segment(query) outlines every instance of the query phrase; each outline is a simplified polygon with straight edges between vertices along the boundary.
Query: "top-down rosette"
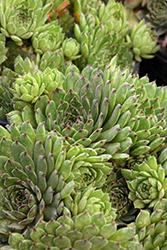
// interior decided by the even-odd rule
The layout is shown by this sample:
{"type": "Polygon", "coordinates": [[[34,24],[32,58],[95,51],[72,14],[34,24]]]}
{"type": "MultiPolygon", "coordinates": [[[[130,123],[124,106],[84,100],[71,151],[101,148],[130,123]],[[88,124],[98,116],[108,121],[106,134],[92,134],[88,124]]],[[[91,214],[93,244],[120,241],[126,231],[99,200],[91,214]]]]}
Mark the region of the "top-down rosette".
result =
{"type": "Polygon", "coordinates": [[[52,131],[48,133],[45,129],[44,123],[40,123],[35,131],[29,121],[27,121],[18,126],[14,124],[8,126],[8,131],[0,126],[1,137],[0,144],[0,191],[1,195],[0,202],[0,237],[2,241],[6,241],[11,231],[23,232],[27,226],[32,226],[41,218],[47,221],[52,218],[57,219],[63,213],[68,214],[70,211],[74,215],[89,209],[93,214],[95,211],[106,212],[106,214],[113,215],[113,210],[109,201],[109,195],[99,192],[94,189],[100,187],[104,184],[107,175],[111,170],[111,163],[107,163],[111,156],[106,154],[97,155],[96,149],[86,148],[79,146],[74,147],[69,144],[62,138],[57,136],[57,131],[52,131]],[[81,192],[88,186],[88,190],[83,193],[81,192]],[[91,210],[93,203],[96,210],[91,210]],[[79,202],[81,197],[83,201],[79,202]],[[80,190],[80,194],[76,191],[80,190]]]}
{"type": "Polygon", "coordinates": [[[125,34],[127,33],[129,25],[126,19],[126,11],[121,3],[115,3],[115,1],[109,1],[106,5],[100,1],[91,1],[86,5],[81,0],[76,1],[74,6],[75,8],[76,22],[74,28],[75,36],[80,45],[81,50],[82,58],[75,62],[81,69],[85,66],[91,64],[93,65],[96,62],[101,65],[105,65],[118,53],[118,64],[123,68],[128,65],[129,67],[133,68],[133,64],[131,48],[131,43],[125,41],[125,34]],[[92,4],[97,3],[97,9],[93,8],[89,9],[92,4]]]}
{"type": "Polygon", "coordinates": [[[141,58],[145,58],[148,59],[153,58],[154,55],[153,55],[159,48],[159,46],[157,44],[157,36],[155,30],[152,30],[150,24],[148,23],[145,24],[143,19],[141,21],[133,26],[131,30],[129,36],[127,33],[126,38],[126,40],[132,43],[133,52],[135,60],[140,62],[143,59],[141,58]]]}
{"type": "Polygon", "coordinates": [[[165,250],[167,247],[167,199],[163,198],[158,201],[154,207],[153,211],[145,210],[141,210],[139,214],[136,219],[135,223],[139,241],[142,242],[144,249],[148,250],[152,249],[156,250],[154,249],[160,250],[158,249],[165,250]]]}
{"type": "Polygon", "coordinates": [[[64,55],[67,59],[68,60],[74,60],[81,57],[81,55],[79,55],[80,50],[80,46],[76,39],[72,38],[66,38],[63,42],[62,46],[62,50],[64,55]]]}
{"type": "MultiPolygon", "coordinates": [[[[99,68],[94,69],[90,66],[85,67],[81,74],[78,68],[74,65],[70,65],[66,70],[65,75],[62,74],[63,82],[59,88],[58,86],[51,95],[44,95],[38,98],[33,106],[34,111],[28,106],[18,110],[15,104],[15,110],[7,114],[10,123],[16,122],[16,126],[24,121],[29,120],[34,127],[41,122],[45,122],[45,126],[48,131],[54,130],[68,142],[72,145],[81,145],[95,149],[98,149],[98,153],[103,152],[112,156],[112,161],[116,161],[120,164],[121,159],[125,165],[125,160],[130,156],[130,162],[135,161],[137,157],[142,158],[147,153],[154,154],[161,150],[166,140],[167,129],[166,126],[166,99],[166,95],[167,87],[157,87],[154,81],[150,83],[147,77],[139,79],[138,75],[132,75],[127,68],[122,72],[118,66],[116,69],[116,58],[113,58],[108,66],[103,71],[99,68]]],[[[49,80],[50,75],[46,75],[49,80]]]]}
{"type": "MultiPolygon", "coordinates": [[[[16,78],[11,87],[9,87],[9,90],[13,96],[13,102],[14,106],[17,110],[21,109],[27,105],[35,103],[41,95],[47,94],[50,98],[52,94],[52,93],[56,88],[61,86],[64,80],[64,78],[62,74],[56,69],[51,70],[50,68],[46,68],[43,72],[39,70],[37,67],[35,71],[33,74],[30,72],[23,74],[16,78]]],[[[29,62],[31,61],[26,60],[29,62]]]]}
{"type": "Polygon", "coordinates": [[[148,156],[148,157],[147,161],[146,161],[141,164],[135,164],[134,169],[128,170],[130,169],[122,169],[123,176],[126,178],[128,187],[129,187],[130,192],[128,197],[134,202],[134,206],[137,208],[143,208],[152,207],[162,198],[166,196],[167,184],[167,178],[165,178],[165,172],[163,168],[160,164],[157,164],[156,158],[153,156],[148,156]]]}
{"type": "Polygon", "coordinates": [[[34,1],[27,0],[29,1],[19,0],[14,1],[12,0],[8,1],[8,2],[1,0],[0,3],[0,11],[1,19],[0,17],[1,32],[5,34],[6,37],[10,37],[16,44],[20,46],[23,44],[23,40],[26,39],[30,38],[33,34],[35,28],[42,26],[44,24],[48,17],[47,15],[51,9],[53,4],[51,3],[48,4],[43,6],[42,0],[37,1],[33,0],[34,1]]]}
{"type": "Polygon", "coordinates": [[[64,34],[62,33],[62,29],[58,24],[58,20],[56,20],[51,22],[37,28],[35,30],[34,34],[33,34],[31,39],[32,41],[32,46],[34,49],[36,53],[43,54],[47,51],[50,51],[55,52],[60,46],[64,38],[64,34]]]}
{"type": "Polygon", "coordinates": [[[114,220],[115,220],[116,216],[117,209],[112,207],[110,201],[109,195],[105,192],[104,192],[100,189],[98,189],[90,185],[83,189],[76,189],[77,192],[69,195],[65,197],[64,201],[66,212],[66,214],[70,214],[74,217],[75,217],[85,211],[92,215],[96,213],[102,213],[105,215],[108,222],[114,220]]]}
{"type": "Polygon", "coordinates": [[[158,36],[164,34],[167,30],[167,2],[164,0],[159,0],[161,1],[155,0],[151,0],[150,2],[149,0],[146,6],[148,10],[148,12],[145,16],[146,21],[150,22],[152,26],[156,29],[156,32],[158,36]]]}
{"type": "Polygon", "coordinates": [[[71,249],[82,250],[80,249],[91,250],[95,249],[102,250],[106,250],[110,249],[123,250],[129,249],[130,250],[141,250],[142,246],[139,242],[135,234],[135,227],[130,227],[119,229],[117,229],[116,223],[112,220],[108,221],[104,213],[98,213],[90,214],[86,211],[74,217],[70,215],[63,215],[56,220],[50,219],[48,222],[41,220],[32,228],[28,228],[23,235],[16,233],[11,233],[9,237],[8,245],[0,247],[3,250],[19,250],[23,249],[30,250],[38,250],[36,249],[44,250],[48,249],[53,250],[60,250],[71,249]]]}

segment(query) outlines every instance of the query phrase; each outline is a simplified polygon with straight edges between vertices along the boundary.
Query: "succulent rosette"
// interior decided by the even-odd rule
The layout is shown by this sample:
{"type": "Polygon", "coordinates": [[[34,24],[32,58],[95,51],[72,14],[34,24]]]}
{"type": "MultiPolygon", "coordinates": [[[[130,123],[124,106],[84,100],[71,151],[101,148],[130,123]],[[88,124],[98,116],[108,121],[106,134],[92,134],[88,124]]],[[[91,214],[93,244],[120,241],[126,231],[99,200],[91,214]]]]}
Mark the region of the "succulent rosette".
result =
{"type": "Polygon", "coordinates": [[[128,197],[133,201],[135,209],[136,208],[142,208],[153,207],[161,198],[165,197],[167,188],[167,178],[165,178],[165,172],[163,168],[160,164],[157,164],[156,158],[153,156],[149,156],[147,160],[141,164],[135,164],[134,169],[128,170],[130,169],[122,169],[123,176],[126,178],[127,184],[130,191],[128,197]]]}
{"type": "Polygon", "coordinates": [[[161,1],[153,0],[148,2],[146,6],[148,10],[148,14],[145,16],[146,20],[150,22],[153,27],[157,29],[156,30],[157,35],[161,35],[165,33],[167,30],[167,17],[166,19],[167,13],[167,2],[162,0],[161,1]]]}
{"type": "Polygon", "coordinates": [[[137,249],[142,249],[141,245],[138,241],[132,240],[135,235],[135,230],[133,227],[129,227],[122,229],[117,230],[117,227],[114,221],[108,222],[104,214],[102,213],[96,213],[92,215],[85,211],[74,218],[69,215],[63,215],[56,221],[52,219],[48,222],[41,220],[36,224],[34,228],[28,228],[23,235],[16,233],[11,233],[9,240],[9,245],[2,247],[2,250],[13,249],[19,250],[24,248],[33,250],[38,249],[44,250],[49,248],[53,250],[68,249],[83,249],[87,250],[96,249],[102,250],[115,248],[116,249],[137,249]]]}
{"type": "Polygon", "coordinates": [[[155,205],[153,211],[143,210],[141,210],[135,221],[137,233],[138,233],[138,238],[140,242],[142,242],[143,247],[147,250],[152,249],[158,249],[165,250],[167,246],[167,234],[166,230],[167,226],[167,208],[166,210],[167,204],[167,199],[163,198],[158,201],[155,205]]]}
{"type": "Polygon", "coordinates": [[[134,221],[135,217],[135,212],[136,214],[137,209],[134,209],[133,204],[133,203],[128,197],[129,192],[128,187],[126,181],[123,177],[120,170],[116,171],[118,172],[111,171],[110,175],[108,175],[108,177],[105,182],[102,189],[105,192],[109,194],[111,205],[111,207],[115,208],[117,210],[116,212],[117,214],[116,221],[118,225],[126,225],[126,224],[131,222],[134,221]]]}
{"type": "Polygon", "coordinates": [[[60,46],[62,42],[64,39],[64,34],[62,33],[62,29],[58,24],[58,20],[55,20],[51,22],[37,28],[36,28],[34,33],[31,38],[32,42],[32,46],[34,49],[36,53],[43,54],[47,51],[51,51],[53,52],[60,48],[60,46]]]}
{"type": "Polygon", "coordinates": [[[47,19],[47,15],[51,9],[52,7],[52,3],[46,4],[48,5],[43,6],[42,0],[38,1],[38,2],[34,0],[32,1],[26,1],[22,0],[10,1],[7,2],[2,0],[1,2],[0,0],[0,6],[1,18],[0,23],[1,27],[1,31],[6,37],[10,37],[17,45],[21,46],[23,43],[23,39],[28,39],[32,36],[35,29],[36,28],[43,25],[47,19]]]}
{"type": "MultiPolygon", "coordinates": [[[[17,125],[25,121],[29,120],[34,128],[41,122],[45,122],[46,131],[56,130],[59,136],[62,136],[66,141],[72,145],[81,145],[95,149],[98,154],[104,153],[112,156],[111,161],[116,162],[120,167],[121,159],[123,164],[127,164],[125,160],[129,159],[132,163],[138,158],[142,160],[146,153],[154,154],[162,149],[166,141],[167,128],[166,127],[166,87],[157,87],[155,82],[150,83],[147,77],[139,79],[137,75],[131,75],[128,69],[121,71],[119,67],[116,69],[116,62],[115,57],[103,71],[99,68],[94,69],[90,66],[85,67],[81,74],[78,68],[74,65],[70,65],[66,70],[65,75],[61,74],[60,80],[63,79],[63,83],[56,82],[61,87],[56,87],[55,92],[35,98],[36,103],[33,106],[19,107],[14,103],[15,110],[7,114],[10,123],[15,122],[17,125]]],[[[50,79],[49,72],[46,77],[50,79]]]]}
{"type": "Polygon", "coordinates": [[[15,79],[12,86],[9,89],[13,96],[13,100],[14,104],[18,107],[16,109],[22,108],[26,105],[35,103],[42,94],[47,94],[51,96],[53,91],[63,83],[63,75],[56,69],[51,70],[50,68],[46,68],[43,72],[39,70],[37,67],[33,75],[29,72],[26,74],[21,75],[15,79]]]}
{"type": "Polygon", "coordinates": [[[130,30],[130,35],[127,34],[126,37],[127,41],[131,42],[132,44],[134,57],[135,59],[136,60],[140,62],[142,59],[140,58],[145,58],[150,59],[148,58],[153,58],[153,54],[159,49],[159,46],[157,44],[157,36],[155,30],[152,30],[150,25],[149,23],[145,24],[143,19],[141,21],[133,26],[131,32],[130,30]]]}
{"type": "Polygon", "coordinates": [[[89,148],[77,147],[73,147],[58,136],[56,132],[52,131],[48,133],[45,129],[44,123],[40,123],[35,131],[28,120],[17,127],[15,124],[8,126],[8,131],[0,126],[1,133],[0,150],[0,165],[1,163],[0,186],[1,197],[0,204],[0,235],[2,242],[8,238],[10,231],[21,233],[29,226],[32,226],[41,218],[47,221],[52,218],[57,219],[61,214],[70,212],[74,215],[78,214],[80,211],[91,210],[90,204],[96,204],[95,209],[92,213],[96,211],[106,211],[106,215],[109,209],[113,215],[113,210],[110,204],[108,195],[101,192],[96,192],[95,188],[101,187],[104,183],[107,175],[111,170],[108,161],[111,156],[106,154],[98,156],[96,151],[89,148]],[[76,191],[84,189],[89,186],[87,193],[74,195],[76,191]],[[79,195],[84,199],[79,203],[79,195]],[[96,196],[98,193],[99,197],[96,196]]]}
{"type": "Polygon", "coordinates": [[[66,60],[74,60],[81,57],[81,55],[79,55],[80,50],[80,46],[76,39],[72,38],[67,38],[63,41],[62,46],[62,48],[64,56],[68,59],[66,60]]]}

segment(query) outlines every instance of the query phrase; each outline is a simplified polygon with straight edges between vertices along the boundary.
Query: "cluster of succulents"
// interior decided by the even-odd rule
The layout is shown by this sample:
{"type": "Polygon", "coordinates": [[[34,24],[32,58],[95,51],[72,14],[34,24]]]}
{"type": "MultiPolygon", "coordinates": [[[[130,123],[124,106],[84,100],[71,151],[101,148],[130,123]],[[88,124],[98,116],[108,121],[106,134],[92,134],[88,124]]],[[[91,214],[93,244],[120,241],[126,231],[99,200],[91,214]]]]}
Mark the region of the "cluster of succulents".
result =
{"type": "Polygon", "coordinates": [[[0,62],[1,66],[0,85],[0,119],[6,119],[8,124],[4,127],[0,125],[0,249],[5,250],[109,250],[113,249],[122,250],[166,249],[167,244],[166,221],[167,193],[167,86],[159,87],[146,76],[139,78],[138,74],[133,72],[134,61],[140,61],[144,58],[151,58],[158,48],[154,29],[142,21],[134,27],[130,26],[124,6],[114,0],[105,1],[71,0],[0,0],[0,62]]]}
{"type": "MultiPolygon", "coordinates": [[[[102,1],[82,1],[78,0],[72,1],[64,0],[66,1],[37,1],[26,1],[22,0],[14,1],[5,1],[1,0],[0,3],[0,33],[1,37],[0,41],[2,41],[1,50],[2,57],[0,61],[2,65],[13,69],[17,55],[21,54],[23,58],[30,57],[43,71],[47,66],[52,68],[57,67],[64,72],[67,66],[72,62],[81,69],[90,64],[97,66],[97,64],[106,65],[118,53],[118,64],[123,68],[128,65],[133,70],[134,61],[139,59],[134,52],[134,43],[126,38],[126,34],[130,36],[132,30],[126,16],[126,11],[123,5],[112,0],[109,0],[106,4],[102,1]]],[[[147,55],[154,54],[157,49],[154,45],[153,40],[156,44],[156,39],[153,35],[149,34],[149,40],[145,39],[143,46],[150,46],[152,47],[140,55],[147,55]]],[[[142,36],[148,37],[148,33],[151,33],[151,29],[144,26],[142,36]]]]}
{"type": "Polygon", "coordinates": [[[48,68],[43,71],[37,70],[33,62],[27,59],[23,60],[19,56],[15,71],[4,70],[12,76],[10,84],[6,87],[11,96],[14,109],[7,113],[9,125],[5,128],[0,127],[0,151],[1,173],[0,181],[1,199],[1,228],[0,232],[2,249],[21,249],[24,244],[30,249],[52,247],[59,249],[73,248],[80,249],[80,244],[87,243],[87,249],[96,249],[97,243],[104,250],[118,245],[117,249],[139,249],[143,247],[138,235],[136,220],[140,208],[153,209],[160,200],[167,198],[166,160],[165,147],[167,131],[166,116],[166,101],[167,87],[158,87],[155,82],[150,82],[147,76],[141,78],[136,74],[132,74],[129,68],[122,70],[117,65],[117,57],[114,57],[104,69],[87,66],[81,71],[73,64],[69,65],[64,74],[57,69],[48,68]],[[89,221],[87,225],[80,225],[79,237],[71,242],[71,235],[78,229],[75,225],[76,221],[84,216],[89,216],[89,221]],[[54,232],[45,242],[47,231],[44,226],[54,220],[61,233],[54,232]],[[101,222],[106,231],[112,226],[110,235],[104,236],[101,232],[101,222]],[[91,220],[92,216],[97,216],[103,212],[106,219],[91,220]],[[97,232],[90,236],[89,230],[84,227],[97,228],[97,232]],[[40,228],[41,235],[36,230],[41,222],[44,227],[40,228]],[[68,223],[58,221],[67,216],[68,223]],[[125,239],[123,233],[131,235],[125,239]],[[60,248],[61,243],[64,248],[60,248]]]}

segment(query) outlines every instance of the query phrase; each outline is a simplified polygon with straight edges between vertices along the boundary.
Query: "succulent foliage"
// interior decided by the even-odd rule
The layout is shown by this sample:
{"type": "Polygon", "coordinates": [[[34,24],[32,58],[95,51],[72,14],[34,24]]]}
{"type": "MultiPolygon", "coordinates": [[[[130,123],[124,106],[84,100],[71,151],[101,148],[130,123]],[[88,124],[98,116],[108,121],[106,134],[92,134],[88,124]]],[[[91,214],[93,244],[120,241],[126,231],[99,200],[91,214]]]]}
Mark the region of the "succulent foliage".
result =
{"type": "MultiPolygon", "coordinates": [[[[133,27],[129,23],[126,10],[122,3],[114,0],[105,1],[97,0],[90,1],[86,0],[0,0],[0,118],[7,118],[8,125],[4,128],[0,125],[0,250],[109,250],[113,249],[120,250],[165,250],[167,246],[166,240],[167,156],[166,142],[167,138],[167,86],[158,87],[155,81],[151,82],[147,76],[140,78],[133,70],[134,62],[153,57],[158,48],[155,32],[150,26],[142,21],[133,27]]],[[[153,5],[156,1],[147,4],[148,9],[153,5]]]]}

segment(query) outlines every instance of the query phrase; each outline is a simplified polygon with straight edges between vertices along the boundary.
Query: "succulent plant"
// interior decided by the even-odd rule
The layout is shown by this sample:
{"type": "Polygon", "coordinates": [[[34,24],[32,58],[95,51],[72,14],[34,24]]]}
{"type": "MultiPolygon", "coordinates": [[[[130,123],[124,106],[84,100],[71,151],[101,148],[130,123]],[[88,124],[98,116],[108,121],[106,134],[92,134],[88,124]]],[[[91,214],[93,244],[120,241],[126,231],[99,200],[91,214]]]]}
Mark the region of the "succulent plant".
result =
{"type": "Polygon", "coordinates": [[[11,233],[9,237],[9,246],[0,248],[3,250],[8,249],[14,249],[19,250],[26,247],[27,250],[32,249],[39,249],[43,250],[48,248],[53,250],[66,249],[86,249],[84,250],[95,249],[103,250],[110,249],[135,249],[142,249],[141,244],[133,239],[135,232],[134,228],[128,227],[124,229],[119,229],[118,231],[114,221],[108,222],[104,214],[102,213],[96,213],[92,215],[86,212],[80,214],[74,218],[69,215],[63,215],[56,221],[52,219],[48,222],[40,220],[33,229],[29,227],[23,235],[16,233],[11,233]]]}
{"type": "Polygon", "coordinates": [[[21,46],[23,43],[23,39],[28,39],[32,36],[35,29],[43,25],[47,19],[47,15],[51,9],[52,7],[52,3],[43,6],[42,0],[37,1],[33,0],[34,1],[27,0],[29,1],[19,0],[13,1],[11,0],[7,2],[2,0],[0,2],[0,8],[1,18],[0,22],[1,26],[1,31],[6,37],[10,37],[17,45],[21,46]]]}
{"type": "Polygon", "coordinates": [[[167,203],[167,199],[163,198],[158,201],[155,205],[153,211],[143,210],[141,210],[135,221],[137,233],[138,233],[139,241],[142,242],[143,247],[147,250],[152,249],[158,249],[165,250],[167,246],[167,238],[166,234],[167,234],[166,230],[167,218],[167,209],[166,211],[167,203]]]}
{"type": "MultiPolygon", "coordinates": [[[[7,118],[8,125],[4,127],[0,126],[0,249],[5,250],[98,250],[143,250],[163,250],[167,249],[166,230],[167,185],[167,86],[159,87],[146,76],[140,78],[133,70],[134,62],[146,58],[151,58],[158,48],[156,45],[157,37],[154,30],[142,21],[131,29],[126,10],[120,1],[84,0],[0,0],[0,62],[1,66],[0,79],[0,118],[7,118]]],[[[132,0],[133,10],[140,2],[148,8],[156,2],[132,0]]]]}
{"type": "Polygon", "coordinates": [[[71,213],[75,215],[86,210],[93,213],[98,211],[103,212],[114,217],[115,209],[111,208],[108,195],[94,189],[99,188],[104,184],[106,176],[111,170],[111,165],[108,161],[112,156],[104,154],[97,156],[96,150],[79,146],[74,147],[64,142],[63,138],[57,136],[56,132],[52,131],[48,133],[45,129],[44,123],[40,123],[34,131],[29,121],[23,123],[18,127],[14,124],[8,126],[8,131],[0,126],[1,133],[0,148],[0,189],[1,195],[0,206],[1,210],[0,219],[0,238],[5,242],[11,231],[22,233],[28,226],[32,226],[41,218],[47,221],[52,218],[57,219],[63,213],[71,213]],[[94,204],[94,210],[92,210],[92,204],[94,204]]]}
{"type": "MultiPolygon", "coordinates": [[[[28,67],[31,63],[30,59],[27,57],[24,61],[20,54],[15,60],[14,71],[9,68],[3,67],[2,74],[0,77],[0,93],[1,113],[0,117],[6,119],[6,114],[14,109],[13,106],[12,99],[13,95],[10,93],[9,88],[11,88],[16,78],[25,73],[30,71],[30,67],[28,67]]],[[[35,66],[33,63],[31,70],[31,74],[33,72],[34,74],[35,66]]]]}
{"type": "Polygon", "coordinates": [[[145,58],[150,59],[148,58],[153,58],[154,55],[151,54],[154,54],[159,48],[159,46],[157,44],[157,38],[155,30],[151,30],[149,22],[148,24],[144,24],[144,20],[141,20],[139,23],[134,25],[130,33],[130,35],[127,34],[126,37],[127,41],[131,42],[132,44],[134,56],[135,59],[140,62],[142,59],[140,58],[145,58]]]}
{"type": "Polygon", "coordinates": [[[109,33],[114,31],[115,32],[120,35],[123,36],[126,34],[129,28],[129,24],[126,18],[126,11],[122,4],[120,3],[118,3],[113,0],[109,0],[106,5],[106,8],[104,8],[104,4],[100,6],[99,21],[102,23],[107,25],[108,31],[109,33]],[[106,10],[106,14],[105,12],[106,10]]]}
{"type": "Polygon", "coordinates": [[[123,177],[121,173],[120,169],[116,172],[115,172],[112,170],[110,174],[106,180],[103,186],[102,190],[107,193],[109,194],[111,204],[112,205],[110,206],[118,210],[116,212],[117,214],[116,221],[118,225],[126,225],[126,224],[131,222],[134,221],[136,214],[137,209],[134,209],[133,204],[133,203],[128,197],[129,192],[126,181],[123,177]]]}
{"type": "Polygon", "coordinates": [[[152,0],[150,1],[148,1],[146,6],[147,10],[145,8],[143,14],[141,9],[138,15],[140,17],[144,17],[146,21],[150,23],[152,27],[154,27],[158,36],[163,34],[167,32],[167,5],[166,1],[160,0],[162,1],[152,0]]]}
{"type": "Polygon", "coordinates": [[[66,210],[66,214],[70,214],[74,217],[86,211],[90,214],[92,215],[96,213],[102,213],[105,215],[108,222],[116,219],[116,212],[117,210],[111,206],[110,199],[108,193],[103,192],[102,190],[95,187],[94,186],[93,188],[91,184],[86,187],[87,188],[81,189],[76,188],[77,192],[75,194],[71,194],[71,196],[67,196],[64,200],[64,202],[66,210]]]}
{"type": "Polygon", "coordinates": [[[43,54],[47,51],[50,51],[55,52],[60,46],[64,38],[64,34],[62,33],[62,29],[58,24],[58,20],[56,20],[51,22],[37,28],[35,30],[34,34],[33,34],[31,39],[32,41],[32,46],[34,49],[36,53],[43,54]]]}
{"type": "Polygon", "coordinates": [[[68,59],[66,60],[74,60],[81,57],[81,55],[78,55],[80,51],[80,46],[76,39],[72,38],[67,38],[63,41],[62,48],[64,56],[68,59]]]}
{"type": "Polygon", "coordinates": [[[165,197],[166,192],[167,188],[167,178],[165,178],[165,172],[163,168],[160,164],[157,164],[156,158],[153,156],[149,156],[147,160],[141,164],[135,164],[134,169],[128,170],[130,169],[122,169],[123,176],[126,178],[128,187],[129,187],[130,192],[128,197],[133,201],[135,208],[142,208],[153,207],[161,198],[165,197]]]}
{"type": "MultiPolygon", "coordinates": [[[[25,86],[30,86],[30,81],[32,85],[35,83],[41,85],[40,80],[40,76],[42,81],[45,79],[46,81],[46,75],[43,79],[43,73],[47,74],[52,71],[52,82],[48,83],[53,85],[53,88],[57,86],[54,80],[61,81],[58,76],[59,75],[61,79],[62,74],[55,69],[58,66],[63,62],[64,62],[64,58],[61,49],[53,53],[49,51],[45,52],[41,57],[39,54],[35,58],[32,53],[31,57],[27,57],[24,59],[19,55],[15,58],[14,63],[14,69],[12,70],[9,68],[3,67],[2,74],[0,78],[0,86],[1,92],[0,90],[1,113],[1,118],[6,118],[6,114],[15,109],[20,109],[27,105],[31,106],[30,103],[31,101],[26,102],[25,100],[23,101],[21,95],[20,97],[15,89],[16,85],[16,81],[17,77],[21,85],[24,85],[18,88],[25,88],[25,86]],[[21,106],[16,108],[18,102],[21,106]],[[13,107],[12,97],[14,102],[14,106],[13,107]],[[21,98],[20,101],[17,99],[21,98]],[[53,77],[54,74],[56,78],[53,77]]],[[[23,94],[30,93],[31,98],[35,98],[35,95],[39,96],[43,93],[37,92],[33,97],[30,89],[24,90],[22,92],[23,94]]],[[[51,96],[51,88],[49,92],[45,89],[44,91],[45,95],[47,91],[51,96]]],[[[43,82],[43,88],[45,83],[43,82]]],[[[50,75],[49,78],[51,80],[50,75]]]]}
{"type": "MultiPolygon", "coordinates": [[[[18,110],[20,105],[20,109],[22,109],[27,103],[31,103],[34,104],[42,94],[47,94],[51,96],[53,91],[58,87],[60,87],[63,82],[63,75],[56,69],[51,70],[50,68],[47,68],[42,72],[37,69],[34,73],[33,76],[29,71],[28,73],[16,78],[16,79],[13,84],[13,86],[9,88],[9,90],[12,94],[14,97],[13,96],[13,101],[15,105],[19,104],[18,105],[16,109],[18,110]]],[[[28,65],[31,71],[31,64],[28,65]]],[[[29,62],[28,59],[27,62],[29,62]]]]}

